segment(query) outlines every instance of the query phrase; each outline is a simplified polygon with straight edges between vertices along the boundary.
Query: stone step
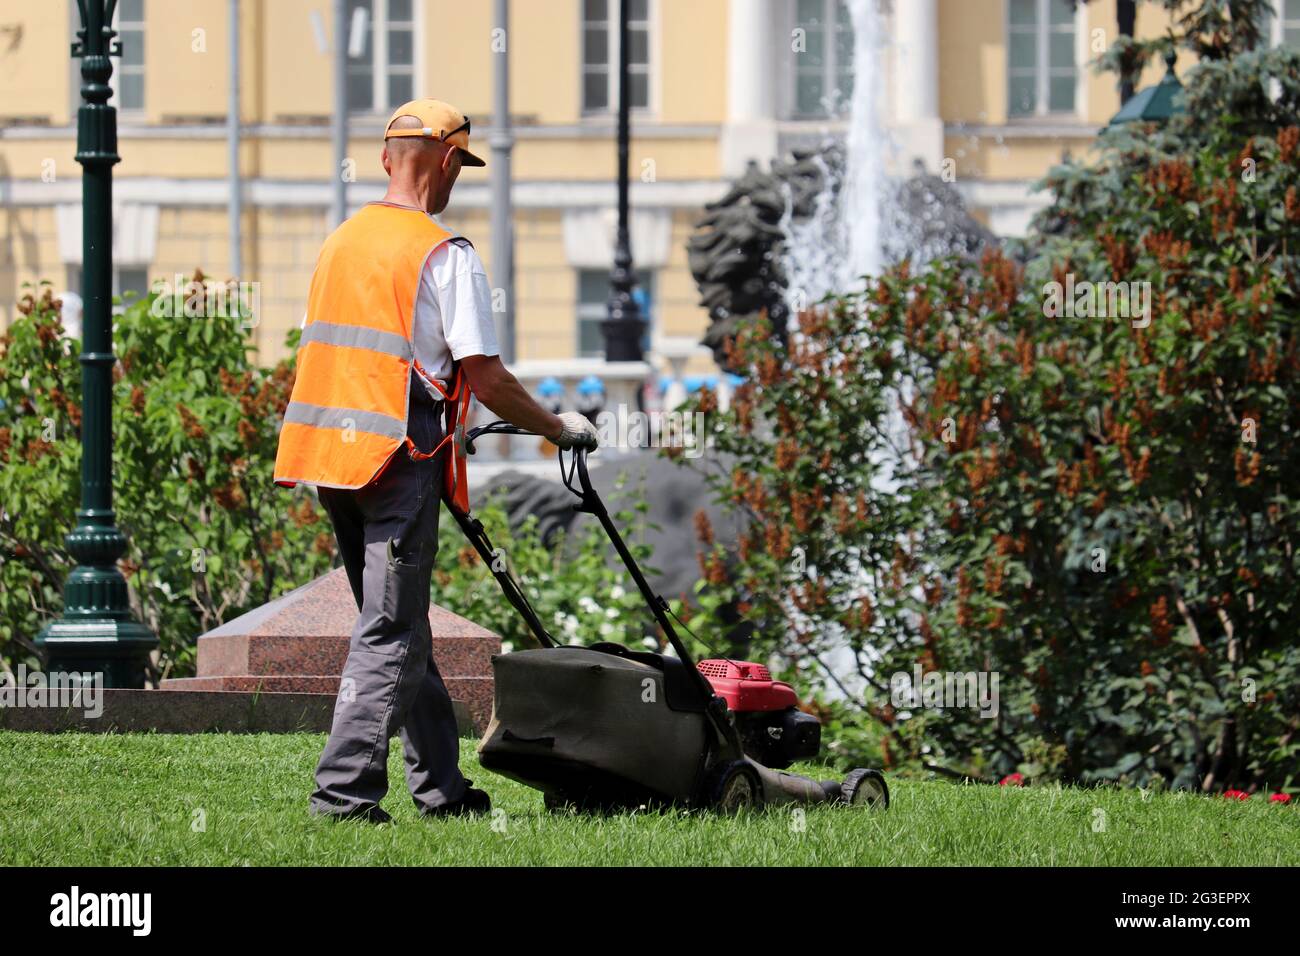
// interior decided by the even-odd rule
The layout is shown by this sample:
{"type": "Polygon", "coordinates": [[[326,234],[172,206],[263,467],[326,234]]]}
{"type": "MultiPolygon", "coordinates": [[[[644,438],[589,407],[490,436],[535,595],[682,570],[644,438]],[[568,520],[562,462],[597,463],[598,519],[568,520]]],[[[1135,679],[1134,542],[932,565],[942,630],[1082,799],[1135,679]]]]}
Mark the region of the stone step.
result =
{"type": "MultiPolygon", "coordinates": [[[[225,675],[221,676],[167,679],[161,682],[160,690],[176,692],[234,692],[246,694],[260,693],[337,694],[340,680],[339,676],[303,675],[225,675]]],[[[486,727],[491,715],[493,700],[493,681],[491,677],[453,677],[443,679],[453,703],[461,703],[467,710],[474,724],[481,728],[486,727]]]]}
{"type": "MultiPolygon", "coordinates": [[[[0,730],[52,733],[75,731],[94,733],[139,732],[191,734],[212,732],[225,733],[328,733],[335,703],[334,693],[259,693],[192,688],[149,690],[103,688],[95,710],[89,713],[84,706],[47,707],[0,707],[0,730]]],[[[487,725],[476,723],[462,701],[452,700],[459,735],[478,737],[487,725]]]]}

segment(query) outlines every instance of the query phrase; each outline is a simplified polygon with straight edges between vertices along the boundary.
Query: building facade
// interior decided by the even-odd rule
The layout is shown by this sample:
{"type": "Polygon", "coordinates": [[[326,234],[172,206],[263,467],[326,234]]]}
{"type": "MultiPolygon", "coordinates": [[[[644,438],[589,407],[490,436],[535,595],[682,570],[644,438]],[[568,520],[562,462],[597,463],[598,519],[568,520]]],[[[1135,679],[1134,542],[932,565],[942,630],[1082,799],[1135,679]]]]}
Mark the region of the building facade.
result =
{"type": "MultiPolygon", "coordinates": [[[[393,107],[414,96],[435,96],[466,110],[480,151],[491,139],[493,56],[509,55],[513,154],[517,357],[535,363],[598,354],[614,231],[616,0],[511,0],[509,30],[494,33],[491,0],[348,0],[347,163],[335,171],[330,144],[333,30],[330,0],[238,0],[242,279],[258,283],[261,310],[253,342],[267,361],[284,354],[284,337],[301,317],[316,253],[329,228],[333,177],[347,177],[349,211],[382,194],[385,179],[379,160],[382,127],[393,107]]],[[[698,214],[752,158],[763,163],[792,146],[843,130],[843,108],[854,79],[852,14],[858,0],[631,0],[632,246],[656,352],[686,354],[708,325],[686,264],[685,244],[698,214]]],[[[1080,154],[1120,104],[1112,77],[1095,75],[1087,65],[1116,35],[1116,0],[1094,0],[1075,9],[1068,0],[887,0],[883,17],[881,116],[895,143],[894,162],[950,168],[976,216],[1002,235],[1021,232],[1038,204],[1029,187],[1067,152],[1080,154]]],[[[122,44],[113,79],[122,162],[115,168],[115,286],[121,292],[201,270],[222,279],[231,272],[228,140],[230,0],[118,0],[116,18],[122,44]]],[[[24,284],[47,279],[60,291],[78,289],[81,257],[80,170],[74,159],[80,79],[69,49],[78,23],[74,0],[0,0],[0,325],[8,322],[24,284]]],[[[466,169],[443,223],[473,239],[492,275],[488,170],[466,169]]],[[[1273,32],[1278,43],[1300,38],[1300,0],[1280,0],[1273,32]]],[[[1141,6],[1137,34],[1155,36],[1167,27],[1158,11],[1141,6]]]]}

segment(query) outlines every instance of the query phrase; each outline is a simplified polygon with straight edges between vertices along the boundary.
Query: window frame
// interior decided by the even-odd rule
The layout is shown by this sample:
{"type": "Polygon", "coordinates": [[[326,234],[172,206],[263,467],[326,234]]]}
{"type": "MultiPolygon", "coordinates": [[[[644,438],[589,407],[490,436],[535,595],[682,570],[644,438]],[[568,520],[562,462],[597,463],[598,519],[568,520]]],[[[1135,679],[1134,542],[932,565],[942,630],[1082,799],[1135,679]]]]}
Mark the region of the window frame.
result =
{"type": "MultiPolygon", "coordinates": [[[[586,18],[585,0],[579,0],[578,31],[579,60],[577,77],[579,113],[583,119],[602,119],[618,112],[617,66],[620,55],[618,21],[618,4],[624,0],[607,0],[605,27],[607,38],[605,67],[606,81],[606,107],[590,107],[587,102],[586,81],[588,70],[586,51],[586,35],[589,22],[586,18]]],[[[656,115],[659,109],[659,94],[656,78],[661,75],[659,58],[660,12],[658,0],[646,0],[646,17],[644,21],[630,20],[628,24],[644,23],[647,37],[647,56],[644,68],[629,62],[629,75],[642,71],[646,77],[646,103],[642,107],[631,103],[630,112],[634,115],[656,115]]]]}
{"type": "MultiPolygon", "coordinates": [[[[110,82],[112,93],[108,102],[117,109],[120,116],[127,119],[137,119],[146,115],[148,105],[145,84],[147,72],[147,0],[141,0],[141,20],[126,21],[129,29],[139,31],[141,39],[141,62],[138,66],[125,64],[122,56],[111,56],[113,78],[110,82]],[[122,97],[122,80],[127,74],[140,77],[141,87],[141,102],[139,106],[126,106],[122,97]]],[[[121,44],[123,35],[122,16],[122,6],[119,2],[114,9],[112,27],[116,32],[115,41],[121,44]]],[[[79,106],[81,102],[80,87],[80,69],[75,74],[78,80],[74,102],[79,106]]],[[[78,19],[74,19],[74,32],[81,27],[78,19]]]]}
{"type": "MultiPolygon", "coordinates": [[[[370,15],[367,25],[367,42],[372,54],[367,68],[370,74],[371,96],[369,106],[348,107],[348,116],[385,116],[417,94],[417,81],[420,76],[423,59],[423,5],[421,0],[411,0],[411,20],[397,22],[403,26],[409,26],[412,39],[412,63],[395,67],[389,61],[388,33],[393,22],[389,14],[390,0],[369,0],[370,15]],[[390,76],[409,74],[411,78],[411,98],[398,102],[390,102],[388,96],[390,76]]],[[[362,62],[348,56],[349,81],[353,73],[353,64],[362,62]]],[[[347,19],[350,27],[351,19],[350,13],[347,19]]]]}
{"type": "MultiPolygon", "coordinates": [[[[604,357],[603,348],[596,352],[583,350],[582,335],[584,323],[599,323],[607,318],[608,295],[612,292],[609,269],[579,266],[575,270],[575,282],[576,286],[574,300],[575,315],[574,338],[574,355],[578,358],[604,357]],[[599,303],[585,302],[582,296],[584,276],[587,272],[603,276],[606,295],[599,303]]],[[[654,327],[654,318],[657,302],[656,297],[657,269],[647,268],[633,269],[637,280],[633,288],[644,288],[649,305],[648,313],[641,317],[646,321],[646,336],[647,342],[654,327]]]]}
{"type": "Polygon", "coordinates": [[[1064,74],[1065,68],[1052,66],[1050,60],[1052,34],[1065,32],[1063,25],[1051,23],[1051,6],[1065,0],[1030,0],[1035,6],[1035,65],[1031,68],[1011,66],[1012,34],[1029,32],[1012,26],[1012,0],[1007,0],[1004,11],[1006,116],[1009,123],[1027,123],[1059,121],[1064,118],[1081,118],[1086,112],[1086,85],[1083,67],[1086,60],[1087,22],[1087,5],[1081,4],[1072,12],[1069,27],[1072,38],[1073,60],[1069,68],[1074,86],[1073,105],[1067,109],[1052,109],[1050,104],[1051,82],[1053,78],[1064,74]],[[1015,112],[1012,99],[1012,80],[1015,75],[1023,75],[1030,70],[1035,82],[1035,106],[1033,112],[1015,112]]]}
{"type": "MultiPolygon", "coordinates": [[[[111,298],[121,298],[128,291],[135,293],[136,297],[132,302],[149,296],[152,283],[149,278],[150,267],[145,265],[114,263],[111,272],[111,298]],[[126,273],[139,273],[145,278],[139,288],[124,281],[126,273]]],[[[65,263],[65,275],[68,290],[74,292],[85,300],[84,282],[84,263],[65,263]]],[[[122,315],[129,302],[113,303],[110,309],[112,315],[122,315]]]]}
{"type": "MultiPolygon", "coordinates": [[[[782,120],[793,122],[833,122],[847,118],[847,111],[836,114],[823,110],[816,112],[801,112],[798,108],[799,55],[792,48],[791,43],[785,42],[784,49],[786,65],[785,77],[778,95],[782,120]]],[[[820,71],[825,88],[833,88],[837,85],[831,81],[838,75],[838,44],[836,35],[843,25],[840,20],[840,10],[843,6],[848,30],[852,33],[851,16],[843,0],[816,0],[822,4],[822,19],[829,28],[823,31],[827,41],[827,54],[820,71]]],[[[792,38],[793,30],[801,26],[797,0],[791,0],[784,9],[785,37],[792,38]]],[[[850,89],[844,101],[845,108],[851,103],[852,93],[850,89]]]]}
{"type": "Polygon", "coordinates": [[[1297,37],[1294,49],[1300,50],[1300,3],[1296,3],[1292,16],[1288,16],[1288,0],[1274,0],[1269,17],[1269,46],[1276,48],[1287,46],[1286,39],[1286,31],[1288,27],[1296,31],[1297,37]]]}

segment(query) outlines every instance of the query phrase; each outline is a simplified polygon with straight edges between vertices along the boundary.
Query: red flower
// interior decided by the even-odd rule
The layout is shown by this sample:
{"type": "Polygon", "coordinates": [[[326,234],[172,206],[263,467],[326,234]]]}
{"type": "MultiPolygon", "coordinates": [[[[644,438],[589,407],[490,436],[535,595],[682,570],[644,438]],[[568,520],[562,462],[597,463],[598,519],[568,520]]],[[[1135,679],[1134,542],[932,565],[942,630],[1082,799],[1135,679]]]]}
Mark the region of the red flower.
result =
{"type": "Polygon", "coordinates": [[[1232,799],[1240,801],[1244,801],[1249,799],[1250,795],[1244,791],[1236,790],[1228,790],[1223,793],[1223,797],[1227,799],[1232,799]]]}
{"type": "Polygon", "coordinates": [[[1000,782],[998,786],[1015,786],[1020,787],[1024,786],[1024,778],[1021,773],[1017,772],[1004,777],[1000,782]]]}
{"type": "Polygon", "coordinates": [[[1286,793],[1275,793],[1270,796],[1269,800],[1274,803],[1285,804],[1291,802],[1291,795],[1286,793]]]}

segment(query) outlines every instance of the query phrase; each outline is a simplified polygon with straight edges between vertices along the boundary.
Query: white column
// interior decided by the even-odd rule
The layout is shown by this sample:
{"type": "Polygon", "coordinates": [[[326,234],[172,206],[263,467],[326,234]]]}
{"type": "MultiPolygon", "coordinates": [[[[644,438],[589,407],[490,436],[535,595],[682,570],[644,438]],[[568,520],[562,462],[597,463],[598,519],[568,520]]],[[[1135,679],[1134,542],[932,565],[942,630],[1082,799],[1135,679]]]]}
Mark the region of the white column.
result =
{"type": "Polygon", "coordinates": [[[777,12],[771,0],[730,0],[728,11],[727,60],[727,116],[721,138],[722,174],[729,177],[742,175],[750,158],[764,166],[775,156],[777,146],[775,81],[785,61],[780,52],[784,49],[777,31],[777,12]]]}
{"type": "Polygon", "coordinates": [[[943,157],[943,126],[939,108],[938,0],[907,0],[894,4],[896,61],[895,94],[895,120],[906,163],[909,167],[914,159],[920,159],[930,173],[938,173],[943,157]]]}

